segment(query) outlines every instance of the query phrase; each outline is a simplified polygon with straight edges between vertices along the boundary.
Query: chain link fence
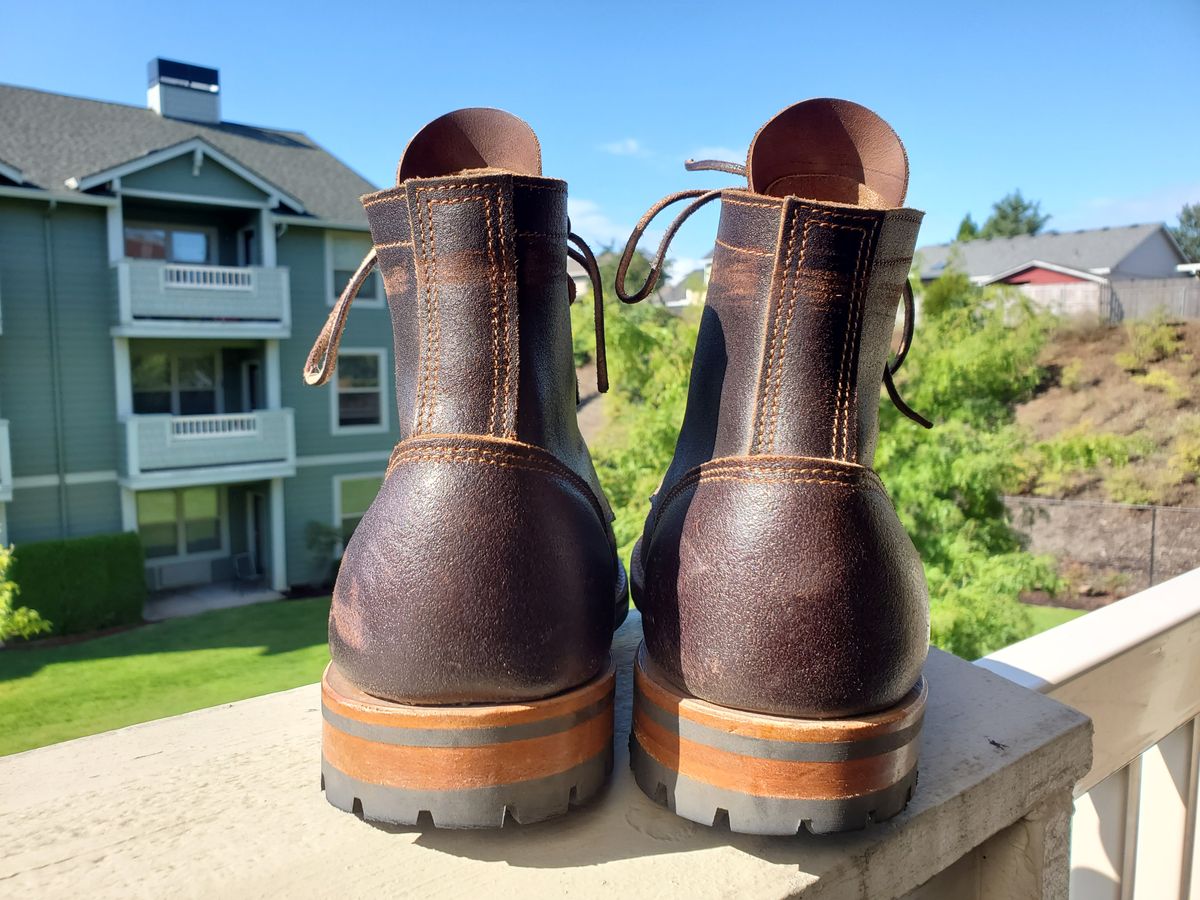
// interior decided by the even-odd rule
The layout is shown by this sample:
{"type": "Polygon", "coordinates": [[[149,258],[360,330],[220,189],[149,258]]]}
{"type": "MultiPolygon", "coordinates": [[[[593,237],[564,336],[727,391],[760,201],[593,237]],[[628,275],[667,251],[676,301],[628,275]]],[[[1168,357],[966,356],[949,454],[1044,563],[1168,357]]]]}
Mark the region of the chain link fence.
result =
{"type": "Polygon", "coordinates": [[[1014,528],[1028,540],[1030,550],[1037,554],[1052,554],[1065,564],[1073,564],[1095,575],[1096,579],[1111,583],[1114,593],[1131,594],[1200,566],[1200,507],[1172,507],[1016,496],[1005,497],[1014,528]]]}

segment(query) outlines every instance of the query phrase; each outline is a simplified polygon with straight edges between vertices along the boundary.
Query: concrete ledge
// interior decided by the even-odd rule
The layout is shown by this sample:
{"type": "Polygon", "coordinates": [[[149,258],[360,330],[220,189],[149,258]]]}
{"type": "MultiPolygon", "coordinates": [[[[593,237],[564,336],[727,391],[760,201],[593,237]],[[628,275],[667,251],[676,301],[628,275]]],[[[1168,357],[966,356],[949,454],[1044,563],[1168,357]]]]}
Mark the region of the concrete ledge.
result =
{"type": "Polygon", "coordinates": [[[624,896],[884,898],[902,896],[924,884],[918,896],[1065,897],[1066,861],[1063,835],[1072,786],[1091,764],[1090,722],[1070,708],[952,656],[934,650],[926,670],[930,691],[917,792],[906,813],[864,832],[834,837],[755,838],[693,825],[652,804],[634,785],[627,761],[632,653],[640,639],[640,619],[633,613],[614,642],[619,671],[616,771],[602,800],[556,821],[495,832],[392,831],[375,828],[328,806],[319,789],[320,699],[315,685],[154,722],[0,759],[0,886],[11,896],[391,896],[624,896]],[[989,893],[989,878],[1006,887],[989,893]]]}

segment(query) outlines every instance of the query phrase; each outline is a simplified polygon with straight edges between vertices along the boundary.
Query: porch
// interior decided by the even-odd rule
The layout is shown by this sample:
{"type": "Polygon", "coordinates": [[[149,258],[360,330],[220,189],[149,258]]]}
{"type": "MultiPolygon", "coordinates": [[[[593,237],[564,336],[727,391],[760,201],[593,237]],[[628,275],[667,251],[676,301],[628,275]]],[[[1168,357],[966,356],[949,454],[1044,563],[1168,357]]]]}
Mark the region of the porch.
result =
{"type": "Polygon", "coordinates": [[[218,609],[226,609],[280,600],[283,594],[269,587],[262,576],[245,579],[237,579],[153,592],[148,598],[144,606],[143,617],[147,622],[157,622],[175,618],[183,618],[218,609]]]}
{"type": "Polygon", "coordinates": [[[318,788],[320,700],[313,685],[0,759],[0,783],[7,785],[0,835],[8,851],[0,865],[0,879],[15,893],[74,897],[83,882],[96,894],[280,895],[381,894],[537,896],[650,895],[872,898],[1061,898],[1196,897],[1197,717],[1200,705],[1200,569],[972,664],[933,650],[926,670],[931,692],[921,748],[921,782],[903,815],[862,832],[834,837],[761,838],[693,825],[652,804],[633,784],[625,751],[630,715],[629,661],[640,638],[640,620],[633,614],[613,643],[619,674],[615,770],[602,799],[553,822],[481,833],[374,828],[327,805],[318,788]],[[1094,717],[1093,725],[1063,699],[1094,717]]]}

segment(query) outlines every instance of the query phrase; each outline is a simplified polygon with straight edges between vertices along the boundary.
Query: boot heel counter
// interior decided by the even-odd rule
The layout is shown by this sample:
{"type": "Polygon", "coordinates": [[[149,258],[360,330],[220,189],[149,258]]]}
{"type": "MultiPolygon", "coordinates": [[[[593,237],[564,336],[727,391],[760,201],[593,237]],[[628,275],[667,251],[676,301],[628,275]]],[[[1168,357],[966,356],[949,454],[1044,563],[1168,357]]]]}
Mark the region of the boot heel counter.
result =
{"type": "Polygon", "coordinates": [[[876,475],[864,467],[832,461],[790,457],[724,458],[697,468],[677,484],[658,506],[651,543],[642,549],[645,578],[643,617],[647,643],[655,660],[692,693],[715,703],[780,715],[827,717],[847,715],[887,707],[904,696],[918,679],[928,645],[928,596],[921,563],[876,475]]]}
{"type": "Polygon", "coordinates": [[[466,440],[405,442],[393,459],[381,490],[346,548],[334,593],[330,619],[330,649],[336,665],[356,684],[376,696],[413,703],[491,702],[532,699],[571,688],[593,676],[606,659],[613,621],[614,558],[605,523],[587,487],[546,453],[520,444],[466,440]]]}

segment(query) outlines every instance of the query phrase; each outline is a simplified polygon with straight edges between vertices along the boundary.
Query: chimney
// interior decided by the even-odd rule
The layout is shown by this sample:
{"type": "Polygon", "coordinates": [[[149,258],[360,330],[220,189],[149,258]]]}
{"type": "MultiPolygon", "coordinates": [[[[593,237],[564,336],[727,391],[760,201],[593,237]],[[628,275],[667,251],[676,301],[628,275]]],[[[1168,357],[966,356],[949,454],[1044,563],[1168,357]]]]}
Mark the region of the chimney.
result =
{"type": "Polygon", "coordinates": [[[148,106],[162,116],[212,124],[221,122],[220,111],[219,77],[218,70],[160,58],[155,58],[148,65],[148,106]]]}

